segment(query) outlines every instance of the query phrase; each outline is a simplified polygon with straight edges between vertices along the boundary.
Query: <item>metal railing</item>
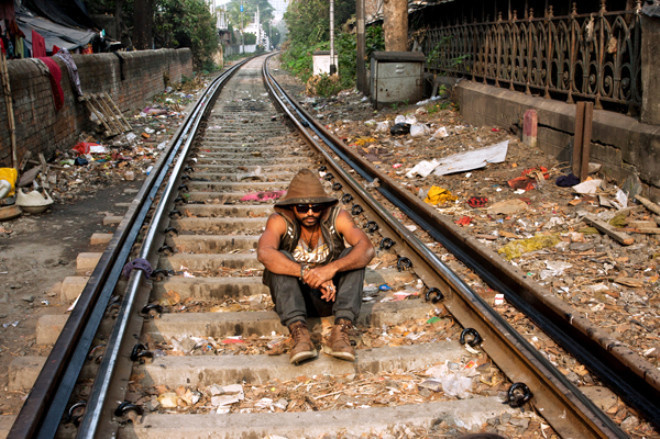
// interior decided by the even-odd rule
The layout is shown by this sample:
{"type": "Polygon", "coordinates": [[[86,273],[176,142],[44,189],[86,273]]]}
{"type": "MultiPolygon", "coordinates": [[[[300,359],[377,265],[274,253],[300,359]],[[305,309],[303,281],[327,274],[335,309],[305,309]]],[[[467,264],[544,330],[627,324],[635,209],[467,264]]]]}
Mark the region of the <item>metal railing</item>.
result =
{"type": "Polygon", "coordinates": [[[605,0],[601,0],[600,11],[578,15],[576,2],[568,16],[554,17],[552,5],[545,12],[543,17],[535,17],[533,8],[525,11],[524,18],[518,18],[515,10],[506,21],[500,12],[496,21],[457,24],[415,31],[411,36],[420,42],[428,60],[428,69],[433,72],[466,77],[529,94],[537,93],[546,98],[564,98],[571,104],[575,97],[593,100],[597,109],[609,103],[632,112],[638,112],[642,101],[641,68],[641,28],[640,21],[641,1],[637,0],[634,10],[611,12],[606,10],[605,0]]]}

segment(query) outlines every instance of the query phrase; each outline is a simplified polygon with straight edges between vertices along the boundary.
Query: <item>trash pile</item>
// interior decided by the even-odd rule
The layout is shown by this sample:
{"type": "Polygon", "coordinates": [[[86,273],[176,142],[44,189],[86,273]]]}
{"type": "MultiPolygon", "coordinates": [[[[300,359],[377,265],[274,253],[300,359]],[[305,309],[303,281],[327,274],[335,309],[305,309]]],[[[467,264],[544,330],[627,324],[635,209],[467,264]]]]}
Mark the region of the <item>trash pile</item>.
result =
{"type": "Polygon", "coordinates": [[[163,150],[167,147],[169,138],[176,130],[186,115],[185,107],[193,101],[196,92],[205,86],[202,80],[189,83],[187,91],[177,91],[170,86],[141,111],[130,118],[131,130],[110,138],[94,133],[84,133],[79,136],[79,141],[66,150],[58,150],[47,160],[43,154],[34,155],[28,151],[17,169],[0,167],[0,220],[11,219],[24,213],[35,214],[44,212],[54,203],[72,202],[82,197],[93,193],[99,188],[111,182],[143,180],[149,173],[163,150]]]}
{"type": "MultiPolygon", "coordinates": [[[[610,179],[595,162],[589,164],[589,177],[583,182],[571,173],[571,166],[545,154],[539,148],[522,144],[518,127],[472,126],[463,122],[458,111],[448,101],[431,101],[405,109],[364,110],[364,98],[356,92],[345,92],[334,100],[306,99],[306,107],[353,150],[436,210],[451,219],[463,233],[476,239],[573,307],[597,325],[607,330],[656,367],[660,367],[660,345],[657,338],[647,336],[660,330],[657,316],[660,311],[660,206],[642,196],[639,180],[633,175],[621,183],[610,179]]],[[[460,272],[468,272],[462,265],[447,257],[450,266],[460,272]]],[[[420,230],[415,230],[420,237],[432,247],[433,241],[420,230]]],[[[487,290],[479,281],[472,279],[471,284],[487,290]]],[[[494,295],[487,298],[494,304],[494,295]]]]}

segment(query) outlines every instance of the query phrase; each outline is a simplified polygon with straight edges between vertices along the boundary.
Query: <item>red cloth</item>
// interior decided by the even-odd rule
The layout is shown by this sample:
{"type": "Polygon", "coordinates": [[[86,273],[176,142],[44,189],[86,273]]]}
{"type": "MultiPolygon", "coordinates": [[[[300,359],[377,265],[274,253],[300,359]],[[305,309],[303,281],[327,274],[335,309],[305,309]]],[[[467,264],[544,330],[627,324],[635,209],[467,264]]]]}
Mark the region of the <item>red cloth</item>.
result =
{"type": "Polygon", "coordinates": [[[32,56],[35,58],[47,57],[46,56],[45,40],[40,34],[33,30],[32,33],[32,56]]]}
{"type": "Polygon", "coordinates": [[[63,105],[64,101],[63,91],[60,83],[62,75],[61,70],[58,64],[52,58],[48,57],[40,57],[39,59],[45,63],[49,70],[50,74],[50,79],[52,88],[56,111],[59,111],[63,105]]]}
{"type": "Polygon", "coordinates": [[[58,46],[54,45],[53,44],[52,55],[54,55],[60,51],[60,48],[58,46]]]}
{"type": "Polygon", "coordinates": [[[0,19],[13,20],[15,17],[14,0],[0,0],[0,19]]]}

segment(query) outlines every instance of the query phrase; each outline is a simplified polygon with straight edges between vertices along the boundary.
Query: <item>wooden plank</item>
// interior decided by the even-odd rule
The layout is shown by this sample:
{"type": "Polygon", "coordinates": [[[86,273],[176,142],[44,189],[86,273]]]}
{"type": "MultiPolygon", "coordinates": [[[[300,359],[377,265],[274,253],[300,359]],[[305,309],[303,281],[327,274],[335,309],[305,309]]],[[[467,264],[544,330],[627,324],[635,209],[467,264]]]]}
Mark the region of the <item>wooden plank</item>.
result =
{"type": "Polygon", "coordinates": [[[626,245],[630,245],[634,243],[634,238],[627,234],[619,231],[614,227],[603,221],[598,219],[591,215],[587,215],[583,218],[588,224],[592,225],[600,231],[606,234],[621,244],[626,245]]]}
{"type": "Polygon", "coordinates": [[[122,131],[122,127],[115,121],[111,118],[107,117],[112,114],[112,113],[103,99],[96,94],[94,97],[96,105],[99,107],[109,125],[111,126],[111,135],[117,135],[122,131]]]}
{"type": "Polygon", "coordinates": [[[643,205],[650,211],[658,215],[660,215],[660,205],[659,205],[644,197],[636,194],[635,199],[638,201],[643,205]]]}
{"type": "Polygon", "coordinates": [[[581,181],[585,181],[589,175],[588,166],[589,164],[591,145],[593,114],[594,104],[591,102],[586,102],[584,109],[583,136],[582,143],[582,150],[580,172],[579,176],[581,181]]]}
{"type": "Polygon", "coordinates": [[[106,132],[110,132],[110,128],[106,122],[104,117],[103,116],[96,108],[89,96],[84,97],[84,101],[90,113],[95,115],[97,119],[97,123],[103,125],[103,126],[106,130],[106,132]]]}
{"type": "Polygon", "coordinates": [[[131,125],[130,124],[116,104],[109,94],[106,92],[104,92],[104,96],[109,102],[114,109],[115,110],[115,114],[118,114],[121,119],[124,123],[124,129],[127,131],[132,129],[131,125]]]}
{"type": "Polygon", "coordinates": [[[575,122],[575,128],[573,142],[572,165],[572,171],[575,176],[580,177],[581,170],[583,131],[584,117],[585,103],[582,101],[576,103],[575,122]]]}

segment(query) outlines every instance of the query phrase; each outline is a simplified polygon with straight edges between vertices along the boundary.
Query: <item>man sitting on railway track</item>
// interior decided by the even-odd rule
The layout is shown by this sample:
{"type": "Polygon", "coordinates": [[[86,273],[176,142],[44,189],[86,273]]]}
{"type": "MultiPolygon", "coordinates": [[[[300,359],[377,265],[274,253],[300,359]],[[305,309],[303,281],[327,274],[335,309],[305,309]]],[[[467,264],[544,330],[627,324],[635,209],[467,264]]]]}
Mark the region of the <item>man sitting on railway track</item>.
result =
{"type": "Polygon", "coordinates": [[[315,173],[304,168],[294,176],[286,194],[274,205],[275,213],[269,217],[265,230],[258,243],[257,253],[258,259],[265,267],[263,281],[269,288],[282,324],[288,327],[295,344],[289,353],[291,363],[296,364],[317,356],[317,352],[311,340],[306,320],[308,316],[312,317],[335,315],[335,322],[326,347],[330,355],[343,360],[355,361],[355,352],[350,343],[348,332],[358,316],[361,306],[365,267],[374,256],[374,248],[366,234],[357,227],[349,213],[339,207],[337,199],[327,194],[315,173]]]}

